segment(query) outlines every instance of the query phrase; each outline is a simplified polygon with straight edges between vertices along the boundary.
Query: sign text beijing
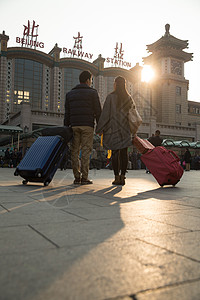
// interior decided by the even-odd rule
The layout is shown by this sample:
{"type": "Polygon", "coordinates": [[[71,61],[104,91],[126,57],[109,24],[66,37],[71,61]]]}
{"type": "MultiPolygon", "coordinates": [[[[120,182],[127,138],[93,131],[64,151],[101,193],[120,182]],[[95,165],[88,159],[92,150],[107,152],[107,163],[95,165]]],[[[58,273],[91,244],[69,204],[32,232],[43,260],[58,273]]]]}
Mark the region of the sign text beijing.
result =
{"type": "Polygon", "coordinates": [[[37,47],[44,48],[44,43],[42,42],[37,41],[38,33],[38,29],[39,25],[35,25],[35,21],[33,19],[33,22],[32,27],[30,22],[28,19],[28,26],[24,25],[23,38],[17,37],[16,38],[16,42],[21,44],[21,46],[25,45],[27,47],[32,47],[36,48],[37,47]]]}

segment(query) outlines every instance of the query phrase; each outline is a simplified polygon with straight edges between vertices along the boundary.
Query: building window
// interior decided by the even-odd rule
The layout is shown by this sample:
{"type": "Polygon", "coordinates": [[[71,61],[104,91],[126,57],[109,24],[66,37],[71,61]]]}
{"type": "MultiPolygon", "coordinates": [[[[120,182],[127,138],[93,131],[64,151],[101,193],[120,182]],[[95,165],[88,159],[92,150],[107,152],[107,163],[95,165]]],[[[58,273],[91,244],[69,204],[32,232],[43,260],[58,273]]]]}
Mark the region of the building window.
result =
{"type": "Polygon", "coordinates": [[[65,68],[64,71],[64,95],[66,95],[66,93],[70,91],[72,88],[78,84],[79,84],[79,76],[82,71],[83,70],[70,68],[65,68]]]}
{"type": "Polygon", "coordinates": [[[181,87],[177,86],[176,87],[176,95],[181,95],[181,87]]]}
{"type": "Polygon", "coordinates": [[[35,61],[30,60],[26,59],[15,59],[15,67],[14,96],[14,111],[18,111],[19,109],[19,105],[22,101],[30,103],[32,108],[37,109],[41,109],[42,105],[42,84],[43,68],[42,64],[35,61]]]}
{"type": "Polygon", "coordinates": [[[181,112],[181,105],[180,104],[176,104],[176,113],[180,114],[181,112]]]}
{"type": "Polygon", "coordinates": [[[165,61],[165,73],[169,73],[167,72],[168,70],[168,62],[166,58],[165,61]]]}

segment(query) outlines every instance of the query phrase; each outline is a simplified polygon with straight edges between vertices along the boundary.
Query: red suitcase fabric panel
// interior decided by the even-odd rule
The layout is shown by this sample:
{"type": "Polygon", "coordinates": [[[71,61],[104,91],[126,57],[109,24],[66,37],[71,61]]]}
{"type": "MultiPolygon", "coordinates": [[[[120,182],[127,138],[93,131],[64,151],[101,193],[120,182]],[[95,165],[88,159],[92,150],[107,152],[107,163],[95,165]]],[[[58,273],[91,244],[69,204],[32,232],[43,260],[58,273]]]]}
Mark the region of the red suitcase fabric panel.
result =
{"type": "Polygon", "coordinates": [[[145,140],[140,138],[136,135],[133,139],[132,142],[135,147],[136,147],[139,152],[143,154],[147,152],[148,150],[156,148],[147,140],[145,140]]]}
{"type": "Polygon", "coordinates": [[[156,147],[152,150],[148,150],[147,153],[143,154],[141,157],[141,159],[161,186],[166,185],[174,185],[180,180],[182,176],[184,171],[179,162],[180,160],[176,153],[161,146],[157,147],[156,147]]]}

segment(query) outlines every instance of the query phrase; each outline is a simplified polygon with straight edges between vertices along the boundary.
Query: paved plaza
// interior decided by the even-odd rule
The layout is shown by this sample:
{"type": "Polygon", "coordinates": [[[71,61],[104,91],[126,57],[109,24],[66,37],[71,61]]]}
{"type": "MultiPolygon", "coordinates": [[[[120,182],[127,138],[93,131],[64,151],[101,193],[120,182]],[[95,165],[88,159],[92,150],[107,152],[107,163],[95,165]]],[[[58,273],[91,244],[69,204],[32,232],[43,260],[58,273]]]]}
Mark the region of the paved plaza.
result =
{"type": "Polygon", "coordinates": [[[58,171],[50,185],[44,188],[42,184],[29,183],[23,186],[21,177],[13,177],[14,169],[1,168],[0,173],[0,300],[7,300],[123,300],[133,299],[138,300],[200,300],[200,171],[185,172],[181,180],[176,187],[167,186],[161,189],[151,174],[146,174],[144,170],[129,170],[127,176],[127,183],[124,187],[111,185],[114,173],[110,170],[90,170],[90,178],[94,180],[94,185],[78,186],[72,185],[72,170],[58,171]]]}

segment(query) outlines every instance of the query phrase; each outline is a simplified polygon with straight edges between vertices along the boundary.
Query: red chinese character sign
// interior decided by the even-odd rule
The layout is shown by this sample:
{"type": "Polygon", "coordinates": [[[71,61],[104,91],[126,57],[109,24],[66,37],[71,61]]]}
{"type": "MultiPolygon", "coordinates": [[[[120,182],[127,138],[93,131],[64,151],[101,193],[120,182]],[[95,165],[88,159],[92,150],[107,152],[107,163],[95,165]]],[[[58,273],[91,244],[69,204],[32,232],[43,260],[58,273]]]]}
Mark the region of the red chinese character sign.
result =
{"type": "Polygon", "coordinates": [[[116,47],[114,48],[115,50],[114,58],[123,60],[124,50],[122,50],[122,43],[120,43],[120,48],[118,47],[118,43],[116,43],[116,47]]]}
{"type": "Polygon", "coordinates": [[[22,48],[24,46],[28,48],[32,48],[36,49],[37,47],[42,48],[44,48],[44,43],[42,42],[37,41],[38,33],[38,27],[40,26],[35,24],[37,23],[33,20],[32,24],[29,19],[27,25],[23,25],[24,27],[23,34],[23,38],[17,37],[16,38],[16,42],[20,44],[21,44],[22,48]]]}
{"type": "Polygon", "coordinates": [[[91,59],[93,58],[93,54],[83,51],[82,41],[83,37],[84,36],[81,36],[80,32],[78,32],[78,36],[74,37],[73,37],[75,41],[74,40],[74,45],[72,49],[70,48],[63,47],[63,53],[66,55],[74,58],[75,57],[82,59],[92,60],[91,59]]]}
{"type": "Polygon", "coordinates": [[[35,29],[36,29],[36,33],[38,33],[38,29],[39,25],[35,25],[35,21],[33,19],[33,24],[31,29],[30,22],[28,19],[28,26],[23,25],[24,27],[24,31],[23,35],[26,36],[37,37],[38,35],[39,34],[34,34],[35,29]],[[31,31],[31,35],[30,33],[31,31]]]}
{"type": "Polygon", "coordinates": [[[110,62],[113,66],[118,67],[130,67],[131,69],[131,63],[124,61],[124,50],[122,50],[122,43],[120,43],[120,47],[117,41],[116,46],[114,49],[115,50],[114,57],[112,58],[107,57],[106,59],[106,63],[110,64],[110,62]]]}
{"type": "Polygon", "coordinates": [[[83,36],[80,35],[80,32],[78,32],[78,37],[72,37],[76,40],[75,41],[73,49],[82,49],[82,42],[83,36]]]}

